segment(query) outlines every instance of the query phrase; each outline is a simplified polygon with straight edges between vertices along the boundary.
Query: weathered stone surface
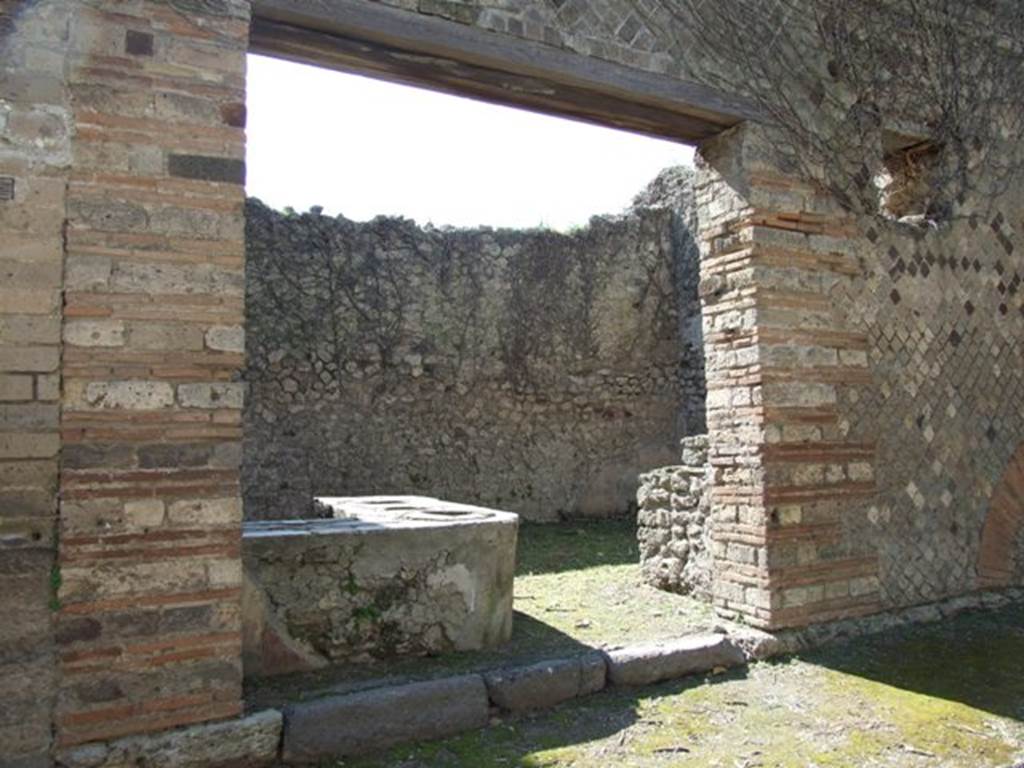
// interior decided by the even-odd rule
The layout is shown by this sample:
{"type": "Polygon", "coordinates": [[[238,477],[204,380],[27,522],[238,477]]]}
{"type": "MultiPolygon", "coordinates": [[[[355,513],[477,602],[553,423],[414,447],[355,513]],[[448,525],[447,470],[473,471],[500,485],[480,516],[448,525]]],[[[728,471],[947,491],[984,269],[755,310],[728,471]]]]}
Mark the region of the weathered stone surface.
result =
{"type": "Polygon", "coordinates": [[[170,523],[182,525],[193,525],[215,527],[237,524],[241,522],[242,513],[240,500],[235,497],[216,499],[206,499],[194,501],[177,501],[170,504],[167,515],[170,523]]]}
{"type": "Polygon", "coordinates": [[[239,159],[196,155],[187,155],[173,154],[168,157],[168,171],[170,175],[190,179],[237,184],[245,184],[245,162],[239,159]]]}
{"type": "Polygon", "coordinates": [[[607,652],[608,682],[613,685],[640,686],[693,674],[709,672],[718,667],[732,667],[745,662],[743,653],[726,635],[698,635],[671,641],[632,646],[607,652]]]}
{"type": "Polygon", "coordinates": [[[479,675],[464,676],[372,690],[292,705],[285,710],[283,757],[287,763],[312,762],[319,759],[372,752],[406,741],[441,738],[487,725],[489,716],[489,705],[486,686],[479,675]]]}
{"type": "Polygon", "coordinates": [[[502,709],[510,711],[523,711],[551,707],[559,702],[596,692],[604,688],[606,673],[606,662],[601,654],[590,654],[581,657],[543,662],[523,667],[504,669],[486,673],[484,677],[491,702],[502,709]]]}
{"type": "Polygon", "coordinates": [[[244,600],[243,655],[247,675],[268,675],[320,664],[493,647],[507,640],[511,632],[517,516],[507,513],[415,497],[371,497],[367,499],[325,499],[342,519],[246,523],[243,538],[243,555],[247,574],[244,600]]]}
{"type": "Polygon", "coordinates": [[[0,401],[25,401],[33,399],[33,377],[29,375],[8,375],[0,374],[0,401]]]}
{"type": "Polygon", "coordinates": [[[105,409],[150,410],[165,408],[171,406],[174,401],[174,387],[167,382],[138,380],[136,381],[76,382],[68,387],[68,399],[74,406],[84,409],[105,409]]]}
{"type": "Polygon", "coordinates": [[[238,353],[245,353],[245,339],[244,328],[240,326],[214,326],[207,330],[205,336],[206,347],[213,350],[238,353]]]}
{"type": "Polygon", "coordinates": [[[711,501],[710,497],[712,470],[709,464],[707,434],[682,438],[682,465],[659,468],[641,475],[637,497],[638,509],[638,533],[642,576],[646,582],[658,588],[695,596],[701,599],[710,599],[711,587],[711,501]]]}
{"type": "Polygon", "coordinates": [[[382,217],[363,224],[316,214],[284,215],[251,200],[247,208],[247,380],[251,386],[245,413],[246,454],[243,469],[248,520],[298,514],[310,496],[406,490],[515,511],[531,519],[622,514],[634,506],[638,472],[673,462],[679,436],[703,430],[703,363],[689,171],[674,168],[664,173],[623,215],[598,217],[570,235],[545,230],[437,229],[382,217]],[[353,290],[340,290],[338,280],[350,280],[353,290]]]}
{"type": "Polygon", "coordinates": [[[240,409],[243,404],[245,388],[241,383],[204,383],[200,384],[183,384],[178,387],[178,402],[184,407],[194,408],[213,409],[227,408],[240,409]]]}
{"type": "Polygon", "coordinates": [[[123,346],[125,341],[124,334],[125,330],[124,323],[120,321],[77,321],[64,324],[63,337],[65,342],[73,346],[96,347],[116,347],[123,346]]]}
{"type": "Polygon", "coordinates": [[[257,768],[270,765],[276,760],[281,739],[283,723],[282,714],[275,710],[266,710],[241,719],[189,727],[157,734],[130,737],[107,743],[85,745],[59,752],[57,762],[58,768],[124,768],[144,765],[151,768],[257,768]]]}

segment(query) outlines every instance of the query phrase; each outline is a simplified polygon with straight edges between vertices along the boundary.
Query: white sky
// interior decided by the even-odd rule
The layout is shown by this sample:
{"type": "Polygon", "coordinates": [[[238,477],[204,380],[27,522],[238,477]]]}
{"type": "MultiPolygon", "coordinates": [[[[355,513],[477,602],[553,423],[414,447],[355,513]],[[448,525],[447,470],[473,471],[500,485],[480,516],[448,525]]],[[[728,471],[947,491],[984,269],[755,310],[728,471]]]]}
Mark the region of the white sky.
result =
{"type": "Polygon", "coordinates": [[[247,193],[274,207],[307,211],[313,204],[355,220],[366,220],[380,214],[401,215],[434,225],[531,227],[543,224],[560,229],[587,223],[591,215],[620,212],[663,167],[692,163],[692,149],[684,145],[527,112],[259,56],[250,56],[248,79],[247,193]]]}

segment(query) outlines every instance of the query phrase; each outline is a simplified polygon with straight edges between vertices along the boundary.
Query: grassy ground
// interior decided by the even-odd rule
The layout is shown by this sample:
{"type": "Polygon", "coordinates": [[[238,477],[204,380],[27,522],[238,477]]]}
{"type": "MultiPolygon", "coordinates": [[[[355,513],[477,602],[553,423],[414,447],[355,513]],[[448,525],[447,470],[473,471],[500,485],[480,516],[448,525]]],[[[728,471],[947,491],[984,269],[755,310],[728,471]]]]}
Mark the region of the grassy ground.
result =
{"type": "Polygon", "coordinates": [[[593,648],[674,637],[709,628],[714,623],[710,609],[702,602],[656,590],[641,583],[634,521],[602,521],[553,525],[524,524],[520,529],[515,588],[515,611],[512,640],[500,648],[486,651],[338,667],[325,671],[278,677],[247,684],[246,699],[248,709],[254,710],[298,700],[400,680],[420,679],[574,654],[593,648]]]}
{"type": "Polygon", "coordinates": [[[856,641],[795,658],[709,678],[697,678],[634,691],[611,690],[531,716],[496,721],[490,728],[440,742],[396,749],[381,757],[335,763],[346,768],[482,768],[519,766],[523,768],[660,768],[667,766],[702,768],[919,767],[1007,768],[1024,764],[1024,605],[995,614],[969,614],[949,622],[856,641]]]}

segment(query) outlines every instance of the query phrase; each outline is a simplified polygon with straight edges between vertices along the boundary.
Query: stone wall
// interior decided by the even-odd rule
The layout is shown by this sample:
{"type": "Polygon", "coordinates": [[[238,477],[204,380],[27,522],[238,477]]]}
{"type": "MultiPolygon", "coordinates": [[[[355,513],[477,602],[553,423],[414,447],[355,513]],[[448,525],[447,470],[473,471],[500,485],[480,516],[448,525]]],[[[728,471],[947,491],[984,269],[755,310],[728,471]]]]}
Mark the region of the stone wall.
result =
{"type": "Polygon", "coordinates": [[[638,471],[671,461],[679,436],[704,430],[704,387],[695,252],[687,218],[692,215],[689,173],[679,168],[662,174],[624,215],[598,217],[576,232],[420,228],[408,220],[379,218],[363,224],[314,214],[280,214],[253,200],[248,207],[247,405],[244,474],[246,514],[249,519],[309,517],[312,496],[417,493],[516,511],[534,519],[622,514],[633,505],[638,471]]]}
{"type": "Polygon", "coordinates": [[[54,719],[59,746],[66,746],[238,715],[241,711],[240,612],[241,577],[239,473],[242,385],[233,380],[242,362],[244,153],[244,70],[250,4],[244,0],[192,3],[98,1],[69,3],[74,12],[64,72],[73,112],[72,167],[62,224],[64,237],[60,519],[57,634],[60,684],[54,719]]]}
{"type": "MultiPolygon", "coordinates": [[[[232,716],[240,711],[240,512],[238,480],[243,246],[244,65],[250,2],[234,0],[0,0],[0,401],[0,488],[3,526],[0,675],[6,705],[0,721],[0,758],[9,765],[47,765],[52,748],[99,742],[232,716]]],[[[851,215],[772,152],[778,137],[762,124],[750,123],[723,132],[700,147],[698,199],[712,512],[713,598],[718,611],[770,629],[850,617],[1024,578],[1021,508],[1022,377],[1021,180],[989,197],[957,200],[954,221],[939,228],[851,215]]],[[[674,77],[723,61],[686,36],[694,26],[644,2],[387,0],[403,12],[440,16],[506,36],[674,77]]],[[[608,408],[570,414],[584,424],[646,402],[628,378],[608,408]]],[[[426,352],[401,355],[410,380],[429,379],[426,352]]],[[[825,136],[841,117],[812,110],[808,119],[825,136]]],[[[508,386],[524,412],[537,393],[508,386]]],[[[862,147],[865,160],[878,159],[882,141],[862,147]]],[[[1021,150],[1017,135],[998,148],[1009,156],[1021,150]]]]}
{"type": "MultiPolygon", "coordinates": [[[[864,224],[854,252],[860,267],[851,280],[835,285],[829,293],[834,313],[863,335],[869,378],[845,380],[836,388],[837,432],[873,455],[875,494],[858,504],[856,515],[837,521],[837,545],[850,552],[878,558],[877,585],[886,607],[930,602],[985,586],[1020,584],[1022,571],[1009,556],[989,566],[1004,570],[1004,578],[985,581],[982,540],[988,517],[1024,518],[1024,478],[1019,457],[1024,455],[1024,263],[1018,234],[1024,226],[1020,193],[1007,196],[986,212],[981,209],[939,229],[912,223],[864,224]]],[[[1019,522],[1005,531],[1008,548],[1024,539],[1019,522]]],[[[832,466],[818,468],[818,482],[829,482],[832,466]]]]}
{"type": "Polygon", "coordinates": [[[993,200],[965,200],[963,215],[943,225],[850,215],[814,186],[783,178],[767,129],[746,125],[702,146],[697,188],[702,230],[702,282],[708,379],[708,424],[712,439],[714,591],[717,609],[772,628],[802,625],[924,603],[986,587],[1019,583],[1020,572],[1007,545],[995,581],[981,577],[986,552],[981,543],[988,519],[1011,507],[1005,532],[1015,542],[1020,535],[1021,494],[1012,459],[1024,435],[1024,390],[1022,270],[1017,233],[1022,225],[1019,190],[993,200]]]}
{"type": "Polygon", "coordinates": [[[682,438],[681,462],[676,465],[664,467],[642,474],[637,495],[638,509],[638,534],[642,577],[644,581],[660,589],[692,595],[700,599],[710,599],[711,577],[710,474],[707,434],[682,438]]]}
{"type": "Polygon", "coordinates": [[[16,19],[8,4],[0,3],[0,585],[0,613],[6,617],[0,632],[0,765],[42,764],[50,746],[57,674],[54,639],[57,490],[58,484],[61,314],[64,259],[62,229],[71,153],[71,115],[63,75],[71,12],[63,2],[42,2],[31,16],[16,19]]]}

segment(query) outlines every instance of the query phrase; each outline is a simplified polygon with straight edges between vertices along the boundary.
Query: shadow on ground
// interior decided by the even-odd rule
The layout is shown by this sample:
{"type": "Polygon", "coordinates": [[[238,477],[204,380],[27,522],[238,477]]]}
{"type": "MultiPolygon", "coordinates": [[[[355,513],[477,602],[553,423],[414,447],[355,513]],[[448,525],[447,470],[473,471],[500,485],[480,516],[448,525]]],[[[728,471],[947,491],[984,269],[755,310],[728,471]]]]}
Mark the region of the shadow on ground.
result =
{"type": "Polygon", "coordinates": [[[941,623],[907,627],[806,654],[803,660],[847,675],[936,699],[959,703],[981,711],[1024,722],[1024,604],[1016,604],[999,611],[967,613],[941,623]]]}
{"type": "Polygon", "coordinates": [[[700,677],[634,690],[613,689],[542,712],[503,719],[484,730],[437,742],[396,748],[384,754],[344,763],[347,768],[584,768],[610,766],[617,768],[809,768],[1009,768],[1024,763],[1024,638],[1021,634],[1024,605],[995,612],[966,614],[949,621],[854,640],[800,656],[785,658],[709,678],[700,677]]]}
{"type": "Polygon", "coordinates": [[[428,657],[376,660],[369,663],[339,665],[326,670],[246,681],[246,707],[251,711],[326,695],[406,681],[420,680],[570,656],[628,643],[676,637],[707,629],[713,618],[708,605],[686,597],[662,592],[641,583],[634,522],[630,520],[522,525],[519,540],[512,639],[498,648],[428,657]]]}
{"type": "Polygon", "coordinates": [[[520,527],[517,576],[551,574],[583,569],[639,563],[635,518],[629,518],[556,524],[522,523],[520,527]]]}
{"type": "Polygon", "coordinates": [[[435,656],[380,660],[372,663],[354,664],[341,664],[313,672],[295,673],[246,681],[245,700],[248,711],[282,707],[286,704],[377,687],[482,671],[513,664],[525,664],[550,658],[583,655],[594,649],[546,624],[518,611],[514,619],[514,635],[512,640],[499,648],[469,653],[452,653],[435,656]]]}
{"type": "MultiPolygon", "coordinates": [[[[642,689],[612,689],[541,712],[494,720],[489,728],[436,742],[396,747],[384,754],[346,760],[335,764],[347,768],[496,768],[500,766],[517,766],[521,768],[541,768],[545,766],[577,766],[581,768],[599,768],[626,765],[616,757],[642,732],[657,729],[657,721],[640,717],[644,702],[654,697],[684,696],[688,691],[709,687],[713,682],[741,681],[746,677],[746,670],[736,669],[715,677],[697,676],[642,689]],[[581,744],[593,746],[580,761],[574,755],[581,744]]],[[[678,744],[665,743],[653,753],[662,760],[685,750],[678,744]]]]}

